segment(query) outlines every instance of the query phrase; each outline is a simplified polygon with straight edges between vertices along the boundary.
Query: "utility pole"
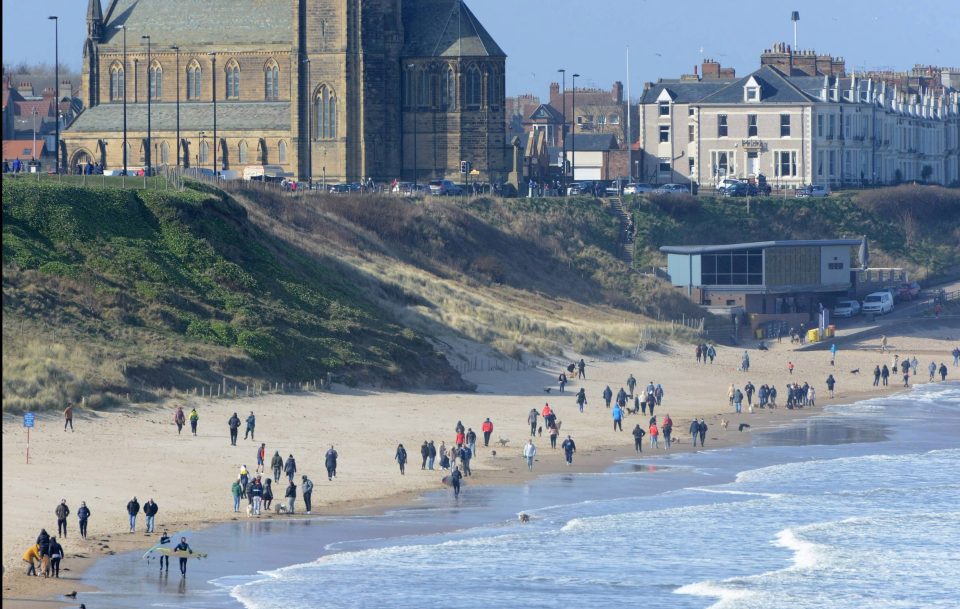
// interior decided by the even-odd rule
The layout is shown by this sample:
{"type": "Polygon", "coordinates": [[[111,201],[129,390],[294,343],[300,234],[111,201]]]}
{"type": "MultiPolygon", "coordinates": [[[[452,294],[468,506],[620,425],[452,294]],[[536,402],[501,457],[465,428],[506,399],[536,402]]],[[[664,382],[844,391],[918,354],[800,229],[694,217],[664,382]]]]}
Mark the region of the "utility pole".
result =
{"type": "Polygon", "coordinates": [[[55,24],[55,147],[54,151],[55,155],[55,163],[56,173],[60,174],[61,170],[60,147],[60,119],[59,70],[58,47],[58,16],[49,16],[48,19],[53,20],[55,24]]]}

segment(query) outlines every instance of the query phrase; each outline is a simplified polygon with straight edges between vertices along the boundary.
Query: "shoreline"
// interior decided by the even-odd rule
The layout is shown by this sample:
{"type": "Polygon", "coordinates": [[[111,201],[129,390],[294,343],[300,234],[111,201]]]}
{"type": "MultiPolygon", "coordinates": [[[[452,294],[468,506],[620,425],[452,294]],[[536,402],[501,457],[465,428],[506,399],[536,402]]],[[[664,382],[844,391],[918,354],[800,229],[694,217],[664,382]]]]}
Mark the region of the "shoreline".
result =
{"type": "MultiPolygon", "coordinates": [[[[835,369],[826,366],[821,352],[795,352],[787,345],[773,345],[769,353],[751,352],[754,365],[746,376],[731,365],[743,350],[723,347],[717,365],[694,365],[687,344],[663,354],[644,354],[641,359],[591,363],[585,385],[591,400],[584,415],[576,412],[572,393],[543,395],[537,387],[553,384],[548,370],[467,375],[479,388],[475,394],[432,393],[400,394],[337,387],[338,393],[231,400],[219,402],[190,401],[201,409],[201,438],[178,437],[170,429],[170,406],[85,413],[78,418],[78,431],[94,428],[101,438],[86,441],[96,462],[79,466],[72,461],[84,453],[51,435],[54,445],[40,443],[37,460],[50,459],[46,464],[23,469],[19,419],[4,416],[4,449],[5,507],[4,513],[5,565],[3,603],[5,607],[75,607],[81,602],[62,599],[65,592],[91,590],[83,583],[84,573],[104,556],[149,548],[159,536],[126,533],[123,506],[126,482],[159,470],[161,479],[135,485],[142,503],[153,492],[160,507],[157,530],[199,529],[243,519],[228,509],[230,480],[238,459],[235,452],[225,448],[225,421],[231,410],[257,409],[258,421],[283,418],[280,434],[304,471],[313,474],[322,470],[322,455],[330,441],[315,436],[331,437],[341,453],[340,478],[329,484],[315,475],[314,515],[293,517],[372,515],[412,505],[426,492],[442,489],[439,471],[424,476],[415,466],[417,444],[407,444],[411,459],[406,477],[399,477],[395,464],[383,458],[397,437],[449,439],[449,428],[458,417],[477,428],[484,415],[493,417],[496,426],[489,450],[478,446],[470,486],[515,486],[549,474],[604,472],[620,460],[637,456],[629,430],[637,423],[646,428],[647,416],[627,415],[622,433],[611,435],[609,413],[597,396],[604,383],[616,389],[629,370],[636,375],[640,390],[648,377],[663,383],[667,393],[657,415],[671,414],[674,421],[674,453],[692,451],[685,430],[691,416],[703,415],[710,426],[708,451],[749,443],[753,433],[789,425],[801,419],[824,414],[825,408],[898,393],[902,387],[871,388],[872,375],[847,376],[848,368],[889,359],[863,344],[845,348],[835,369]],[[67,553],[60,580],[22,577],[18,535],[34,530],[35,513],[45,513],[51,497],[67,496],[74,511],[84,497],[92,511],[90,540],[78,545],[74,536],[64,540],[67,553]],[[727,411],[726,386],[732,381],[740,386],[749,379],[782,387],[787,380],[810,381],[819,389],[816,408],[762,410],[736,415],[727,411]],[[561,438],[570,431],[579,447],[572,469],[565,466],[559,448],[553,453],[546,438],[535,438],[539,456],[531,474],[519,454],[530,428],[523,423],[528,408],[548,400],[564,419],[561,438]],[[75,492],[57,488],[28,488],[37,477],[54,487],[65,477],[97,477],[75,492]],[[838,396],[830,401],[821,386],[827,370],[838,375],[838,396]],[[116,463],[104,445],[125,445],[130,463],[116,463]],[[509,445],[492,455],[498,434],[513,438],[509,445]],[[793,360],[801,374],[788,376],[782,364],[793,360]],[[197,466],[182,455],[188,454],[204,463],[198,482],[197,466]],[[751,428],[741,433],[735,428],[740,421],[749,421],[751,428]],[[726,431],[717,424],[722,416],[731,422],[726,431]],[[70,462],[66,472],[57,467],[59,458],[70,462]],[[150,451],[159,450],[163,459],[159,466],[150,451]],[[115,466],[125,479],[107,476],[115,466]],[[373,429],[355,429],[359,419],[373,429]],[[173,494],[190,497],[175,504],[173,494]],[[30,491],[40,499],[20,499],[30,491]],[[114,493],[108,500],[99,496],[107,491],[114,493]],[[322,427],[314,420],[322,412],[322,427]],[[175,479],[167,484],[163,472],[175,479]]],[[[897,352],[943,353],[948,340],[940,329],[931,336],[905,336],[897,352]]],[[[57,426],[63,419],[48,416],[38,418],[38,426],[57,426]]],[[[650,452],[646,437],[642,457],[649,458],[667,451],[650,452]]],[[[243,444],[245,457],[252,457],[255,444],[243,444]]],[[[70,531],[76,531],[75,514],[70,514],[70,531]]],[[[267,437],[268,458],[275,443],[267,437]]],[[[279,484],[274,496],[283,496],[279,484]]],[[[260,518],[268,522],[279,516],[260,518]]]]}

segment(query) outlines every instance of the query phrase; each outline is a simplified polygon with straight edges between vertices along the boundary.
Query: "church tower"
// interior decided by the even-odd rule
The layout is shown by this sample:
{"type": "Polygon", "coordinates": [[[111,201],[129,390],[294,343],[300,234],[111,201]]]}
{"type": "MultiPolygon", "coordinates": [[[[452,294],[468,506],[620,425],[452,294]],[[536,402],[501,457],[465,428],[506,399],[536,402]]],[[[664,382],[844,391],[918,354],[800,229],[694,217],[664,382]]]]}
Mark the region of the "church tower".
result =
{"type": "Polygon", "coordinates": [[[96,106],[99,102],[99,74],[98,45],[103,39],[104,27],[101,0],[89,0],[86,18],[87,24],[87,37],[85,41],[83,52],[83,65],[81,81],[81,95],[87,108],[96,106]]]}

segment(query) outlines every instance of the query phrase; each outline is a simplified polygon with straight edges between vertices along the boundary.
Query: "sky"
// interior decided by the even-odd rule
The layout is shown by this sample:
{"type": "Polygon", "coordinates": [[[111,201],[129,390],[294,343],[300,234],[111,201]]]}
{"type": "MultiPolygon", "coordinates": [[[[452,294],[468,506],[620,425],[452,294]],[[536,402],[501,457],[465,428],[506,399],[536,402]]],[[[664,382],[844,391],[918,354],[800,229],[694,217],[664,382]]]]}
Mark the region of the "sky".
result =
{"type": "MultiPolygon", "coordinates": [[[[616,79],[631,85],[631,97],[637,98],[646,82],[679,77],[708,57],[745,75],[759,66],[759,54],[778,40],[793,44],[792,10],[799,10],[798,47],[845,58],[847,71],[882,68],[904,70],[918,64],[960,67],[960,0],[741,0],[735,3],[700,0],[681,2],[649,0],[466,0],[470,7],[507,55],[507,95],[533,93],[546,99],[550,82],[558,79],[557,69],[564,68],[569,76],[579,72],[578,86],[608,89],[616,79]],[[630,55],[629,80],[627,73],[627,47],[630,55]],[[724,5],[736,8],[716,9],[724,5]]],[[[87,0],[2,0],[3,63],[10,64],[45,62],[52,65],[54,55],[52,14],[60,17],[60,61],[79,71],[86,28],[85,19],[87,0]]]]}

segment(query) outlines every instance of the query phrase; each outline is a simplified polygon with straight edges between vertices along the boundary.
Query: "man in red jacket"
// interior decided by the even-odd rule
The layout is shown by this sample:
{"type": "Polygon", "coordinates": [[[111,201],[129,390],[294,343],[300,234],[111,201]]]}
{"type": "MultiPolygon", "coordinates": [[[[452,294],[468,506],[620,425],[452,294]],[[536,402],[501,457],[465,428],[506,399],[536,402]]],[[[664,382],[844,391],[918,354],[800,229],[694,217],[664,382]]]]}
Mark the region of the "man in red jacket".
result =
{"type": "Polygon", "coordinates": [[[488,448],[490,438],[493,431],[493,425],[489,417],[482,423],[482,429],[484,440],[484,446],[488,448]]]}

